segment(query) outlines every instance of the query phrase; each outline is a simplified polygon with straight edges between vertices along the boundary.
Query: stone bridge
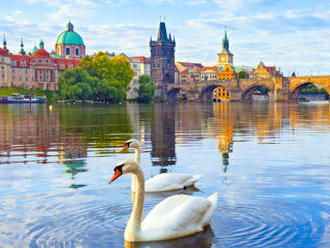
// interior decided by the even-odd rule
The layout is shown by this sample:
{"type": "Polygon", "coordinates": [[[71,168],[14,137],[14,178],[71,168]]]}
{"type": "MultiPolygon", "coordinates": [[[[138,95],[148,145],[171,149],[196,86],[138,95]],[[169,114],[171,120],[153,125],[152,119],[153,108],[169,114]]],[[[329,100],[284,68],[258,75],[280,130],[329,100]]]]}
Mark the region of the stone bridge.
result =
{"type": "Polygon", "coordinates": [[[304,76],[300,77],[278,77],[269,79],[261,78],[242,79],[232,80],[199,81],[176,84],[168,84],[166,90],[166,96],[168,101],[175,101],[180,95],[190,101],[212,101],[213,90],[219,87],[223,87],[229,94],[230,101],[249,101],[255,90],[262,86],[263,86],[269,89],[268,96],[270,101],[280,101],[297,100],[300,91],[308,85],[313,84],[326,90],[330,95],[330,76],[304,76]]]}

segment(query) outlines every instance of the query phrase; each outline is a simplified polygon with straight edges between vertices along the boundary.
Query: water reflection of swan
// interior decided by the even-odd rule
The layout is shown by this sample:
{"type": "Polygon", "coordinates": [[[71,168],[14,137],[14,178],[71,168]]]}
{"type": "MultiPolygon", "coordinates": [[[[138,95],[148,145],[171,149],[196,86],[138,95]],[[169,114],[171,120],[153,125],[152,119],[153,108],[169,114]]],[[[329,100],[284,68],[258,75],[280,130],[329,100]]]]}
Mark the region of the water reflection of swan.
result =
{"type": "Polygon", "coordinates": [[[171,240],[162,241],[146,242],[131,242],[125,241],[125,248],[141,248],[145,247],[152,248],[174,248],[172,247],[179,248],[187,248],[187,247],[191,248],[195,247],[202,248],[210,248],[213,244],[212,240],[214,237],[214,235],[211,228],[209,226],[207,229],[202,232],[196,234],[192,236],[177,239],[171,240]]]}
{"type": "Polygon", "coordinates": [[[218,194],[216,193],[207,198],[183,195],[176,195],[166,198],[154,207],[144,219],[142,223],[143,208],[144,204],[144,175],[142,170],[138,163],[133,160],[123,160],[114,169],[115,173],[110,180],[109,183],[113,181],[123,174],[132,173],[136,183],[136,187],[135,200],[129,221],[126,227],[124,238],[127,241],[133,242],[138,241],[152,241],[173,239],[190,235],[202,231],[204,227],[208,226],[213,213],[216,207],[218,194]]]}
{"type": "MultiPolygon", "coordinates": [[[[163,173],[155,176],[147,180],[145,184],[145,192],[155,192],[168,191],[184,189],[188,187],[194,186],[198,179],[202,178],[202,175],[193,175],[181,173],[163,173]]],[[[133,148],[135,151],[135,161],[140,165],[140,152],[141,154],[140,143],[135,139],[129,139],[125,144],[121,151],[125,151],[129,148],[133,148]]],[[[135,182],[133,176],[132,181],[132,191],[135,192],[135,182]]]]}

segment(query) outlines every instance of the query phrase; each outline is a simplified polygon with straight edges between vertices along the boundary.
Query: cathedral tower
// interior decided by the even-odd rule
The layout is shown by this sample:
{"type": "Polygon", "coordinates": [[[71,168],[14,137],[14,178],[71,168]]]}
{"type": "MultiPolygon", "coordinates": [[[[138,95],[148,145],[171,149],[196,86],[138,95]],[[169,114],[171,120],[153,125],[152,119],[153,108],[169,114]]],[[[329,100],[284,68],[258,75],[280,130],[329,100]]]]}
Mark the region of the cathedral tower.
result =
{"type": "MultiPolygon", "coordinates": [[[[150,38],[151,60],[151,80],[155,83],[157,88],[161,88],[165,89],[168,84],[174,83],[175,77],[174,79],[175,69],[175,45],[176,47],[175,37],[173,40],[171,34],[167,35],[166,27],[164,22],[160,22],[158,32],[157,40],[154,41],[150,38]]],[[[156,91],[156,98],[157,96],[157,89],[156,91]]]]}

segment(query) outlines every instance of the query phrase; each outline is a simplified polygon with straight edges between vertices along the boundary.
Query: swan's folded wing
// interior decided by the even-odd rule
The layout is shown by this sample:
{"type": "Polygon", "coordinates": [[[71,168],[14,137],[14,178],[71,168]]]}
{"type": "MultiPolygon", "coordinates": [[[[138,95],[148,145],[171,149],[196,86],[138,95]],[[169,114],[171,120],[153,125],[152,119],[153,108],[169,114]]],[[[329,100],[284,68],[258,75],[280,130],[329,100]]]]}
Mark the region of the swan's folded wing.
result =
{"type": "Polygon", "coordinates": [[[146,217],[143,221],[142,228],[143,235],[150,240],[165,239],[180,237],[195,233],[201,231],[203,228],[203,221],[204,217],[208,212],[211,207],[211,202],[206,198],[183,195],[175,195],[164,200],[157,205],[155,207],[146,217]]]}
{"type": "Polygon", "coordinates": [[[192,177],[191,175],[187,174],[166,173],[165,173],[152,177],[145,182],[145,192],[154,192],[165,191],[181,189],[185,186],[186,186],[186,182],[190,180],[192,177]]]}

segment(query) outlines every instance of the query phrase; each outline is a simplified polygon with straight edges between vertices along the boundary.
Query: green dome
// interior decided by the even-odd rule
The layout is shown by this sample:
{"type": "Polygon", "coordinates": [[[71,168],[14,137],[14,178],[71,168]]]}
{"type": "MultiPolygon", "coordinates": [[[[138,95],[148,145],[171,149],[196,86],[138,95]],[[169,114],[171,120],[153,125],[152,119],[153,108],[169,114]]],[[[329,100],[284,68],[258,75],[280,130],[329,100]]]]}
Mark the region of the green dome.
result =
{"type": "Polygon", "coordinates": [[[83,40],[82,39],[80,35],[73,30],[73,25],[69,22],[67,26],[67,30],[63,32],[58,36],[56,44],[64,44],[77,45],[84,46],[83,40]]]}

